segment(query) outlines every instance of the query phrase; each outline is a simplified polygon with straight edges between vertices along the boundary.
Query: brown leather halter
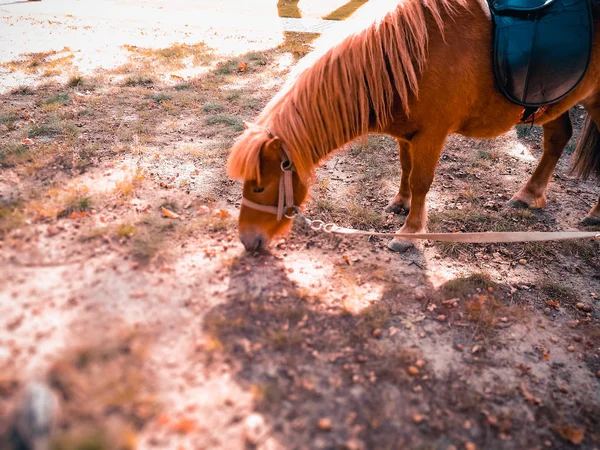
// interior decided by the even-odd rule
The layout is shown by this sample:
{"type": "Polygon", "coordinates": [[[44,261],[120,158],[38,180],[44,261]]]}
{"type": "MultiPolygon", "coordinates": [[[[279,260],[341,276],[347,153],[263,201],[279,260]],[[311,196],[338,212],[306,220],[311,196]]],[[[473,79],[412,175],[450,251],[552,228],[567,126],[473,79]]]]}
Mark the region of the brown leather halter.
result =
{"type": "MultiPolygon", "coordinates": [[[[250,208],[260,211],[276,215],[279,222],[284,217],[294,219],[298,208],[294,205],[293,182],[293,173],[294,169],[290,154],[285,144],[281,141],[281,147],[283,151],[279,187],[279,194],[277,206],[264,205],[253,202],[243,196],[241,204],[250,208]],[[286,213],[290,208],[295,212],[291,216],[286,213]]],[[[271,138],[277,137],[267,128],[265,129],[271,138]]]]}

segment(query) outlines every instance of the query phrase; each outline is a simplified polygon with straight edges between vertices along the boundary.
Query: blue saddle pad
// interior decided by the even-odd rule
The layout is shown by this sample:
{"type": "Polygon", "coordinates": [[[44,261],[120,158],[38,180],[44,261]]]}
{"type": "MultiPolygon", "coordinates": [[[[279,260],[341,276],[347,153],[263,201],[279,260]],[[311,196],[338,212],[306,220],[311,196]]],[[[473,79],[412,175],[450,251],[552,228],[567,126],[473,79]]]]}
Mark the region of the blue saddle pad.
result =
{"type": "Polygon", "coordinates": [[[589,66],[591,57],[594,24],[590,0],[487,0],[493,17],[494,31],[493,60],[496,83],[501,92],[511,101],[525,107],[537,107],[556,102],[572,91],[584,76],[589,66]]]}

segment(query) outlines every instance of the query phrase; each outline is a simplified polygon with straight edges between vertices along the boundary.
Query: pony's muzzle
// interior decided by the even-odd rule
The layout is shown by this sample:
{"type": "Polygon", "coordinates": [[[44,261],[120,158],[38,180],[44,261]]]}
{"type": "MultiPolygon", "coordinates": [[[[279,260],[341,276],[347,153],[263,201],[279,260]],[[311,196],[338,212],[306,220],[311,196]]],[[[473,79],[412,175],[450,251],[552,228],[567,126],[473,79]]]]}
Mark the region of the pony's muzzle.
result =
{"type": "Polygon", "coordinates": [[[250,252],[261,250],[265,248],[269,240],[270,239],[261,232],[249,231],[240,232],[240,238],[246,250],[250,252]]]}

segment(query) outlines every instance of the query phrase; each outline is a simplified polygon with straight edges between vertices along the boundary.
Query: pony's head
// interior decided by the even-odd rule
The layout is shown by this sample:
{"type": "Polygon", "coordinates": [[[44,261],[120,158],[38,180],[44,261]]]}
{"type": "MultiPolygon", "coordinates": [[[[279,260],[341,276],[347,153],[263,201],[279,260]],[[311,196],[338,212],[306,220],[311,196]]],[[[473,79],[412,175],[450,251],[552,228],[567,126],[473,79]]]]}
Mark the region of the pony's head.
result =
{"type": "Polygon", "coordinates": [[[227,164],[227,170],[229,177],[243,181],[243,198],[239,218],[239,235],[246,249],[252,251],[264,248],[272,237],[285,231],[290,227],[295,207],[300,205],[307,197],[307,187],[295,169],[285,145],[280,138],[266,128],[245,122],[246,130],[234,143],[227,164]]]}

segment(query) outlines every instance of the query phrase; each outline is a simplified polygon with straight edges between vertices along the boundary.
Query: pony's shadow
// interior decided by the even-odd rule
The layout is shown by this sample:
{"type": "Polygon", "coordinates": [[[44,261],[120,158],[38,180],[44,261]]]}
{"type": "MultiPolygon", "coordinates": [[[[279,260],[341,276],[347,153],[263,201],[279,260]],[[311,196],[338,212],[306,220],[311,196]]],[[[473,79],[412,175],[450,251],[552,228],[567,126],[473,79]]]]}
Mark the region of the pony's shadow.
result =
{"type": "MultiPolygon", "coordinates": [[[[367,263],[346,267],[347,273],[358,284],[375,276],[382,281],[383,288],[377,299],[361,310],[352,312],[342,306],[345,301],[354,299],[342,296],[339,301],[332,301],[331,290],[303,287],[289,276],[290,268],[281,263],[281,256],[270,254],[251,255],[243,254],[232,263],[226,302],[208,312],[203,323],[204,332],[221,345],[226,359],[235,361],[235,379],[244,388],[254,392],[254,410],[265,418],[266,427],[258,442],[247,443],[249,447],[274,444],[286,448],[416,448],[425,444],[450,445],[452,432],[429,437],[426,429],[437,426],[435,420],[425,426],[424,433],[415,433],[412,417],[417,410],[447,407],[446,401],[467,411],[480,400],[477,393],[467,389],[458,396],[457,391],[447,392],[445,380],[427,386],[429,391],[424,402],[421,383],[408,369],[412,364],[421,367],[419,360],[426,359],[417,343],[419,334],[431,333],[432,322],[423,321],[424,303],[416,299],[414,286],[404,282],[402,273],[422,273],[421,287],[434,291],[427,277],[426,263],[417,255],[412,256],[416,264],[403,262],[399,269],[375,269],[367,263]]],[[[474,420],[475,432],[484,437],[489,426],[474,420]]],[[[460,413],[453,416],[459,434],[465,417],[460,413]]],[[[447,376],[455,379],[451,369],[447,376]]]]}

